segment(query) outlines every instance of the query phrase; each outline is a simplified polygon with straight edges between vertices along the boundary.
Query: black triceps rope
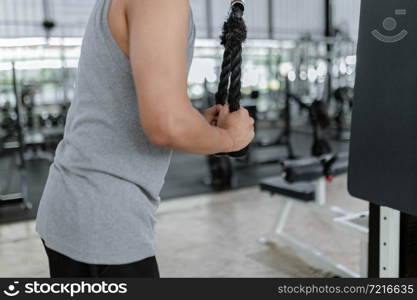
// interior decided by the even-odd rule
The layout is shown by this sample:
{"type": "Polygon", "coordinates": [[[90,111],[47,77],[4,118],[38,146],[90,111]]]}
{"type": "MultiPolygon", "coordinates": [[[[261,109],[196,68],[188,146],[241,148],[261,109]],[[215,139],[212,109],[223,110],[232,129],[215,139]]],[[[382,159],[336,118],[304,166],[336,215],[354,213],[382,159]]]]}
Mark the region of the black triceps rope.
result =
{"type": "MultiPolygon", "coordinates": [[[[230,111],[234,112],[240,109],[241,89],[242,45],[247,37],[247,29],[243,17],[245,7],[243,1],[232,1],[230,14],[227,20],[224,24],[221,39],[221,43],[225,49],[224,53],[221,73],[219,82],[218,91],[216,94],[216,104],[224,105],[229,103],[230,111]]],[[[248,148],[246,148],[237,152],[229,153],[227,154],[233,157],[241,157],[247,154],[248,148]]]]}

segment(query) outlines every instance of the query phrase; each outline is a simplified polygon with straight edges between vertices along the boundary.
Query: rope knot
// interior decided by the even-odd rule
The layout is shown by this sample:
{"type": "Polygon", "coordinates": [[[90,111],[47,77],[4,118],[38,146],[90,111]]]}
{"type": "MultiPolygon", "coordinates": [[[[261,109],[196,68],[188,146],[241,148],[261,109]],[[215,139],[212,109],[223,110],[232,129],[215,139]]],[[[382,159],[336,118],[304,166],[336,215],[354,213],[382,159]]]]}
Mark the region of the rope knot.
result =
{"type": "Polygon", "coordinates": [[[237,46],[241,46],[242,43],[246,41],[247,35],[247,30],[246,25],[242,17],[236,12],[237,8],[234,8],[228,19],[224,24],[222,33],[221,38],[221,44],[226,47],[231,47],[233,48],[237,46]]]}

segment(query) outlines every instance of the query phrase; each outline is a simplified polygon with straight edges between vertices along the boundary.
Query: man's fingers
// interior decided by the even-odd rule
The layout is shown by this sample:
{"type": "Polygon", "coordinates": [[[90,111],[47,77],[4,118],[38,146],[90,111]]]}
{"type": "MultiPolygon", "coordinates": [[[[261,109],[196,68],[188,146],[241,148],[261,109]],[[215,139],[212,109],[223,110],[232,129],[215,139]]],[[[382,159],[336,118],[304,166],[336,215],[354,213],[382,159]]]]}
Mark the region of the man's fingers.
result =
{"type": "Polygon", "coordinates": [[[217,116],[219,116],[217,115],[221,112],[222,106],[223,105],[216,105],[210,108],[205,111],[205,115],[209,118],[213,118],[217,116]]]}
{"type": "Polygon", "coordinates": [[[209,112],[212,114],[217,114],[221,111],[222,107],[222,105],[216,105],[208,109],[208,113],[209,112]]]}
{"type": "Polygon", "coordinates": [[[220,116],[224,117],[228,115],[230,112],[230,111],[228,106],[224,106],[221,111],[220,114],[220,116]]]}

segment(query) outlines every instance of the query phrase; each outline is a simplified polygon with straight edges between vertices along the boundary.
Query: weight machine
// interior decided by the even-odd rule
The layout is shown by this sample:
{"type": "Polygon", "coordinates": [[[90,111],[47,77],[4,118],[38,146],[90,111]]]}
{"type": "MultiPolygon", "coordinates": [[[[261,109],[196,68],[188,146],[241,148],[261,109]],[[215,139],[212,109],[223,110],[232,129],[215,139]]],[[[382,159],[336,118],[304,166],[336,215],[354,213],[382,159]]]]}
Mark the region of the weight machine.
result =
{"type": "MultiPolygon", "coordinates": [[[[415,0],[368,0],[361,3],[361,24],[358,51],[358,62],[353,108],[352,133],[349,160],[349,191],[352,196],[371,202],[369,213],[342,216],[334,220],[361,232],[367,237],[368,244],[362,242],[362,251],[363,257],[361,274],[350,273],[341,266],[328,260],[318,251],[285,234],[282,229],[291,207],[288,203],[281,212],[275,231],[281,239],[297,250],[314,258],[337,274],[348,276],[379,277],[384,278],[417,277],[417,191],[416,187],[417,177],[417,137],[415,129],[417,127],[416,76],[410,76],[417,68],[415,57],[417,49],[417,19],[415,15],[415,0]],[[361,217],[369,214],[369,227],[359,226],[354,220],[361,217]]],[[[323,181],[326,174],[326,168],[323,164],[321,174],[315,186],[298,184],[300,193],[310,192],[310,201],[314,195],[314,206],[321,205],[323,201],[323,181]]],[[[279,194],[294,198],[297,194],[285,195],[288,191],[282,183],[281,178],[280,190],[276,189],[277,181],[263,183],[262,189],[270,192],[273,186],[279,194]]],[[[300,173],[305,176],[312,172],[304,170],[300,173]]]]}
{"type": "MultiPolygon", "coordinates": [[[[17,168],[19,175],[21,186],[21,190],[19,193],[9,194],[0,195],[0,207],[3,206],[23,204],[24,209],[32,209],[32,204],[28,198],[27,175],[25,156],[25,146],[23,130],[20,117],[20,98],[17,83],[15,63],[12,63],[12,74],[13,90],[16,101],[15,107],[15,111],[16,119],[14,123],[14,131],[16,134],[16,141],[8,143],[2,140],[0,151],[0,155],[4,155],[10,153],[17,152],[17,168]]],[[[3,190],[9,188],[6,180],[6,186],[3,190]]],[[[11,167],[10,171],[14,169],[11,167]]]]}
{"type": "Polygon", "coordinates": [[[285,197],[280,200],[282,205],[276,219],[275,224],[270,232],[259,239],[261,243],[277,242],[288,246],[303,257],[314,261],[316,266],[330,271],[339,277],[367,277],[368,227],[362,222],[369,216],[369,212],[352,213],[340,207],[328,204],[326,194],[327,182],[332,181],[334,177],[346,174],[348,167],[348,153],[343,153],[335,155],[330,154],[317,158],[309,158],[283,162],[284,176],[269,178],[261,182],[260,187],[261,191],[267,192],[272,196],[280,195],[285,197]],[[358,273],[339,262],[333,260],[325,255],[322,250],[316,248],[285,232],[285,228],[289,220],[292,208],[300,205],[314,211],[332,218],[332,227],[342,232],[350,232],[359,236],[361,248],[360,272],[358,273]]]}
{"type": "Polygon", "coordinates": [[[416,184],[416,158],[417,148],[415,130],[417,124],[416,77],[412,76],[417,68],[415,57],[417,46],[417,21],[415,10],[415,1],[409,0],[368,0],[361,3],[361,24],[358,51],[358,66],[355,89],[355,96],[353,108],[351,154],[349,172],[349,192],[354,196],[371,202],[370,231],[370,277],[417,277],[417,239],[415,229],[417,225],[416,184]]]}

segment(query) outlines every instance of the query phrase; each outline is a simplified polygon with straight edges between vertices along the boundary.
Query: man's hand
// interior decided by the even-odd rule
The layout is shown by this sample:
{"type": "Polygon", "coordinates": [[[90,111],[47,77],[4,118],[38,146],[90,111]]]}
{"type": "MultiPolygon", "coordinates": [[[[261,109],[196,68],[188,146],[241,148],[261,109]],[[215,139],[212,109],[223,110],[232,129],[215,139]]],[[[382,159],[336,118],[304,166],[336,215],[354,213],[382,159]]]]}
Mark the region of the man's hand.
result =
{"type": "Polygon", "coordinates": [[[217,126],[217,124],[218,116],[223,107],[222,105],[216,105],[210,108],[205,111],[204,116],[208,123],[213,126],[217,126]]]}
{"type": "Polygon", "coordinates": [[[238,151],[242,150],[251,143],[255,136],[254,127],[255,120],[250,117],[248,110],[242,108],[235,112],[230,113],[228,104],[221,108],[217,122],[217,126],[227,131],[233,142],[233,150],[230,152],[238,151]]]}

